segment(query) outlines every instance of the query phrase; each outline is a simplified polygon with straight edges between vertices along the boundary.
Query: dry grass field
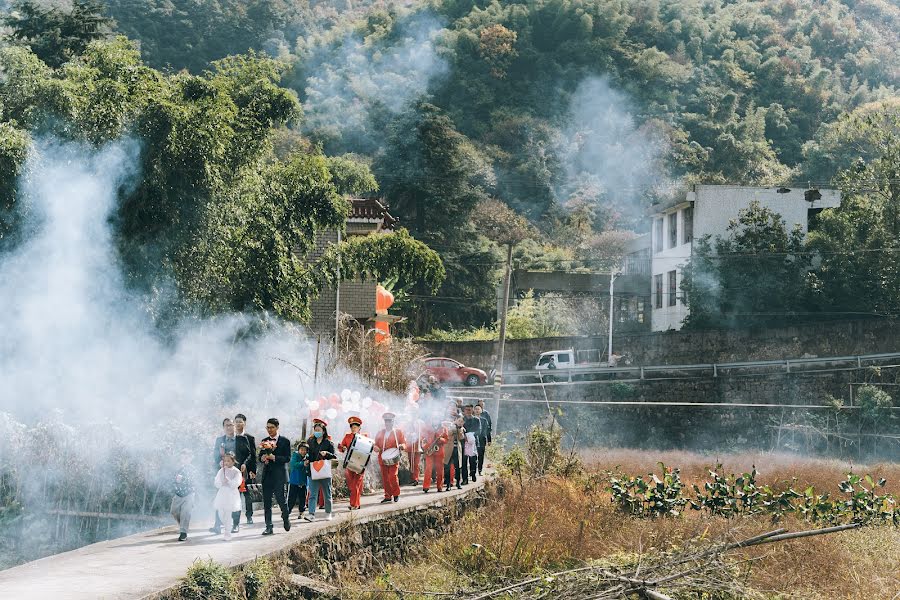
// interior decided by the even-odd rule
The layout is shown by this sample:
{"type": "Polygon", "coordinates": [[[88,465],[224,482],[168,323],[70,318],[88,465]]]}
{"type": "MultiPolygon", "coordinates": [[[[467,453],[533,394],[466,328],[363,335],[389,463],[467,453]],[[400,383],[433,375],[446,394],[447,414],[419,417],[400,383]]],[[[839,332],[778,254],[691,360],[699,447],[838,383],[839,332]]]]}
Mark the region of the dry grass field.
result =
{"type": "MultiPolygon", "coordinates": [[[[385,566],[385,572],[376,585],[357,589],[358,598],[380,597],[376,589],[388,589],[393,597],[405,591],[404,598],[435,598],[439,594],[500,583],[543,570],[559,570],[586,560],[624,561],[720,540],[739,540],[783,526],[792,532],[819,527],[790,514],[775,525],[769,515],[723,518],[688,509],[679,517],[635,518],[623,514],[612,504],[600,474],[617,468],[631,475],[659,473],[658,461],[681,470],[685,484],[701,483],[719,461],[728,473],[748,472],[755,464],[762,484],[803,489],[812,484],[818,490],[838,494],[837,485],[849,471],[888,479],[887,492],[900,493],[900,464],[860,465],[773,454],[705,456],[686,452],[651,452],[620,450],[594,450],[581,455],[586,467],[584,477],[552,476],[520,485],[514,480],[505,480],[504,493],[494,498],[483,512],[466,516],[449,534],[424,546],[420,561],[385,566]]],[[[731,554],[747,597],[814,599],[856,598],[870,600],[892,600],[900,598],[900,528],[889,525],[874,525],[855,530],[750,548],[731,554]]],[[[678,598],[735,598],[731,596],[694,594],[678,598]]]]}

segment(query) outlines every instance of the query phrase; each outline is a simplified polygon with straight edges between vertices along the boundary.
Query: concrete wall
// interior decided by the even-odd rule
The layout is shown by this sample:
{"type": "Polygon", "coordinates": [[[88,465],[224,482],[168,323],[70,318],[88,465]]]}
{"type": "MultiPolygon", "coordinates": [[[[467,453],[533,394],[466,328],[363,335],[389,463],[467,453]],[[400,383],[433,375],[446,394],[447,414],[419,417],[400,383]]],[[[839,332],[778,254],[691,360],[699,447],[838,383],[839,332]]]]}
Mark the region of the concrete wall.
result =
{"type": "MultiPolygon", "coordinates": [[[[624,355],[627,361],[634,365],[695,364],[702,363],[794,358],[809,356],[835,356],[900,351],[900,320],[860,320],[809,324],[782,328],[749,330],[676,331],[614,335],[614,352],[624,355]]],[[[606,349],[607,336],[547,338],[507,341],[505,352],[506,369],[532,369],[539,354],[547,350],[571,348],[578,350],[606,349]]],[[[493,367],[496,342],[423,342],[433,355],[454,358],[468,365],[488,370],[493,367]]]]}
{"type": "Polygon", "coordinates": [[[808,211],[812,209],[840,206],[840,191],[824,189],[819,190],[823,198],[811,203],[804,198],[805,189],[792,187],[788,193],[778,193],[776,188],[766,188],[731,186],[697,186],[696,192],[688,192],[688,200],[694,199],[694,234],[697,239],[705,235],[725,235],[731,220],[737,218],[739,211],[748,208],[753,201],[778,213],[784,218],[786,225],[790,230],[794,225],[800,225],[803,232],[807,233],[808,211]]]}

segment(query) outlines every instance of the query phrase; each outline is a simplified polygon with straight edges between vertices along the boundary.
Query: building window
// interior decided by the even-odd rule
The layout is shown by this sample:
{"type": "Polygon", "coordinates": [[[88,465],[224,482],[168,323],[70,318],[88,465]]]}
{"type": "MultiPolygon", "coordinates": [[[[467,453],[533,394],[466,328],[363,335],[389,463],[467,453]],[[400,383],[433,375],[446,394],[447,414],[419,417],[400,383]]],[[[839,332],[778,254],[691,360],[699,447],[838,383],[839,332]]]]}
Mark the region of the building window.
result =
{"type": "Polygon", "coordinates": [[[662,308],[663,282],[663,274],[658,274],[654,276],[654,306],[657,310],[662,308]]]}
{"type": "Polygon", "coordinates": [[[675,306],[677,301],[677,271],[673,270],[668,272],[668,306],[675,306]]]}
{"type": "Polygon", "coordinates": [[[663,248],[663,219],[655,219],[654,222],[653,245],[653,249],[654,253],[660,252],[663,248]]]}
{"type": "Polygon", "coordinates": [[[644,300],[637,300],[637,322],[643,324],[645,317],[644,318],[645,312],[645,305],[644,300]]]}
{"type": "Polygon", "coordinates": [[[674,248],[677,244],[677,210],[676,212],[670,213],[668,217],[668,230],[669,248],[674,248]]]}
{"type": "Polygon", "coordinates": [[[693,228],[693,207],[686,207],[683,211],[682,221],[683,219],[683,244],[689,244],[692,242],[693,228]]]}

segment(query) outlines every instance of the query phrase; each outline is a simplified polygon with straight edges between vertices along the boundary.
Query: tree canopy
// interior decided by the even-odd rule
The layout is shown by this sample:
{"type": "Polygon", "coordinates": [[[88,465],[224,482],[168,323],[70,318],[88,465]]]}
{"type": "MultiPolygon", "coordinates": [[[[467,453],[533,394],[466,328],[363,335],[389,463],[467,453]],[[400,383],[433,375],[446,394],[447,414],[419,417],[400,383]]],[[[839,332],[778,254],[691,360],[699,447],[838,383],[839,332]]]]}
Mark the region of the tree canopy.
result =
{"type": "MultiPolygon", "coordinates": [[[[298,149],[281,159],[275,154],[272,142],[275,129],[302,118],[295,93],[279,85],[285,65],[256,53],[234,56],[214,62],[204,74],[164,74],[142,63],[136,45],[122,36],[108,41],[96,40],[87,45],[83,53],[54,70],[25,46],[0,50],[0,65],[6,75],[0,86],[4,122],[0,123],[0,177],[13,189],[32,135],[51,135],[98,146],[129,135],[142,142],[137,180],[123,190],[114,225],[129,284],[150,291],[174,276],[185,309],[214,313],[233,310],[269,311],[287,319],[302,320],[308,317],[309,304],[321,287],[337,280],[336,259],[311,265],[306,259],[318,230],[343,226],[350,207],[343,194],[372,190],[376,184],[367,166],[348,157],[327,157],[318,150],[298,149]]],[[[365,274],[375,278],[399,279],[406,285],[421,281],[430,289],[440,285],[444,272],[438,255],[400,230],[396,236],[373,236],[362,253],[356,243],[345,242],[329,251],[343,263],[342,275],[365,274]]],[[[16,199],[13,191],[2,198],[8,209],[0,214],[5,231],[15,232],[16,199]]]]}

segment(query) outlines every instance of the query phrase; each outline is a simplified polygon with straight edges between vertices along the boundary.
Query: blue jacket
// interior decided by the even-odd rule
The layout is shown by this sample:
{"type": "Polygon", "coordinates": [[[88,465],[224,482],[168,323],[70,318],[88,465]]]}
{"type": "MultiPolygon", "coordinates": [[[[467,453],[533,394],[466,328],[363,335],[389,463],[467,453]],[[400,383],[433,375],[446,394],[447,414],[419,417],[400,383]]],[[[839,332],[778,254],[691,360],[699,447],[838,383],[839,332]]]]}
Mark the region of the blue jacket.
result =
{"type": "Polygon", "coordinates": [[[304,458],[295,449],[292,453],[289,465],[290,472],[289,477],[289,483],[293,485],[300,485],[305,486],[309,475],[309,469],[308,465],[304,465],[304,458]]]}

